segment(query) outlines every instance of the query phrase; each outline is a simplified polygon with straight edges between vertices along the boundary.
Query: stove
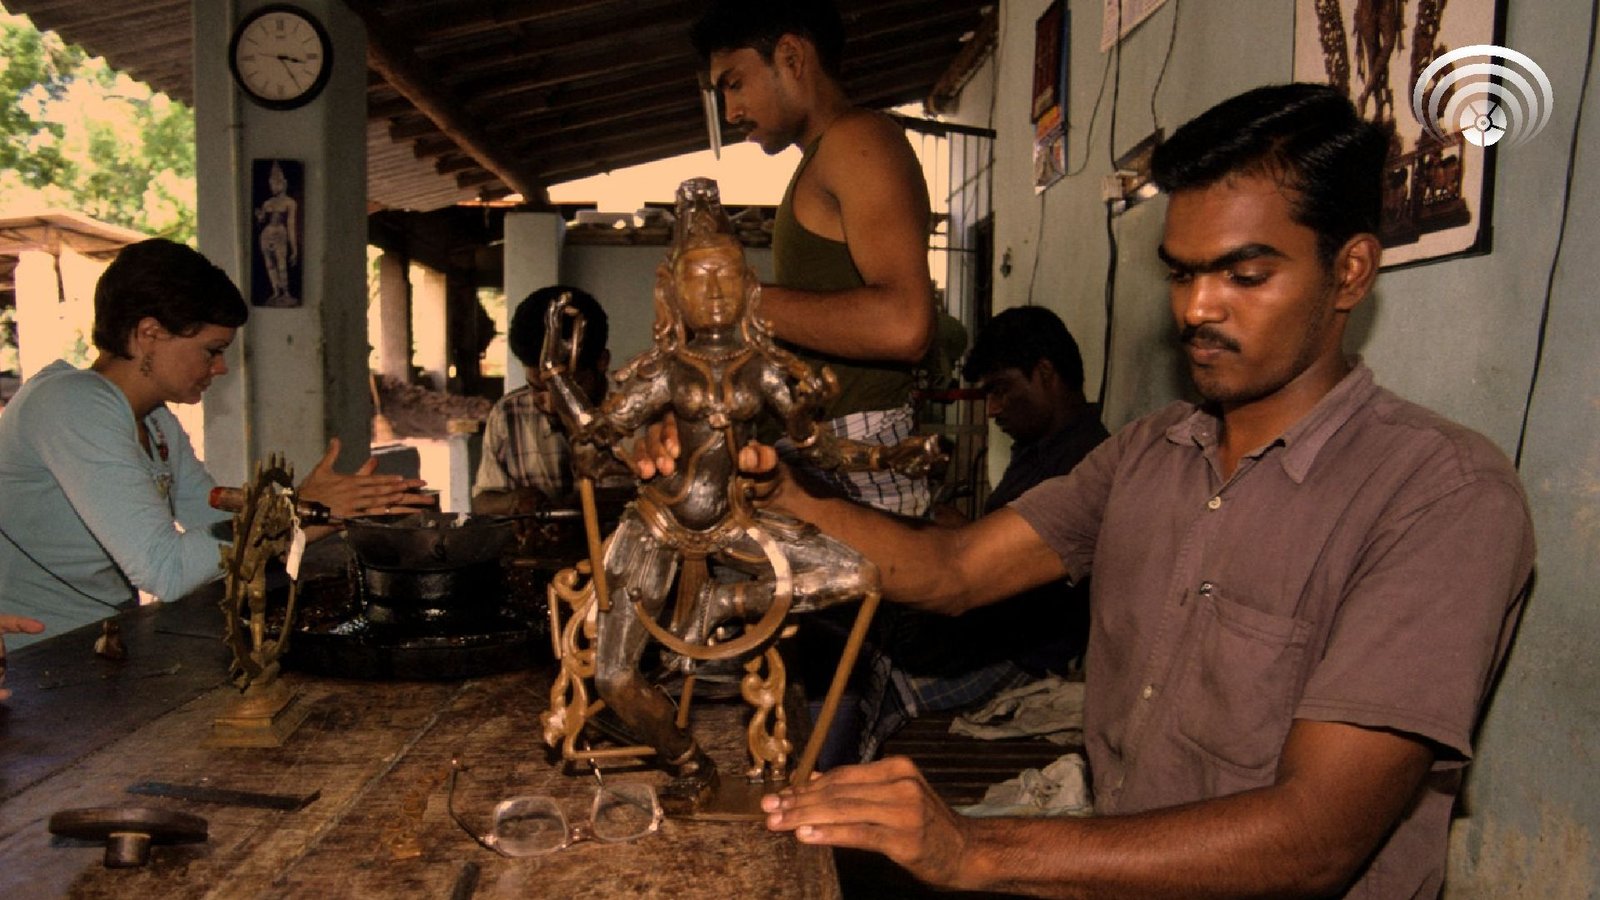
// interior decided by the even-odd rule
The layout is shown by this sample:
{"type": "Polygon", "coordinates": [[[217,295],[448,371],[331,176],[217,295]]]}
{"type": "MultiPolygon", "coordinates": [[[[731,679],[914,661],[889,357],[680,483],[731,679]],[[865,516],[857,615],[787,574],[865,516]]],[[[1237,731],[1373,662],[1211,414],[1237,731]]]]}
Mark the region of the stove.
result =
{"type": "Polygon", "coordinates": [[[343,571],[304,579],[300,585],[299,608],[285,660],[287,668],[335,677],[427,680],[477,677],[545,665],[553,661],[546,594],[549,578],[578,559],[569,552],[528,554],[526,528],[512,518],[423,512],[399,517],[372,517],[347,521],[343,541],[347,549],[343,571]]]}

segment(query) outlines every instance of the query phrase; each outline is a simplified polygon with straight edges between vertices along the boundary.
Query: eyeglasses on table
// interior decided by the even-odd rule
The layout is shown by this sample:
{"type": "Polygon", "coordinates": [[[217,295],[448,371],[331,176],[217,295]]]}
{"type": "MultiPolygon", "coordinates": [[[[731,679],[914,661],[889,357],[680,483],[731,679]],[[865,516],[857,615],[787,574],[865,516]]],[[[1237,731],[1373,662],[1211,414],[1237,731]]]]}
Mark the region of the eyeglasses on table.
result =
{"type": "Polygon", "coordinates": [[[605,783],[598,768],[593,769],[597,784],[586,822],[571,824],[556,799],[549,796],[516,796],[500,801],[493,810],[491,830],[482,834],[469,825],[456,810],[454,801],[458,775],[466,769],[459,757],[452,757],[447,789],[447,808],[453,820],[481,846],[507,857],[528,857],[556,852],[581,842],[592,840],[608,843],[628,842],[658,831],[665,816],[653,786],[646,783],[605,783]]]}

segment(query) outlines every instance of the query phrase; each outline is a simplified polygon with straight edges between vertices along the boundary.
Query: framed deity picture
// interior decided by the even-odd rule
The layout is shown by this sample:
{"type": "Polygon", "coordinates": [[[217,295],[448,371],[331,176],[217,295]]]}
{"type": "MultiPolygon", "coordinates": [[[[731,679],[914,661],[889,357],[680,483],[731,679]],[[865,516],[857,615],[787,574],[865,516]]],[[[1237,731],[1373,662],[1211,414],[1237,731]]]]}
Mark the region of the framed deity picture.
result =
{"type": "Polygon", "coordinates": [[[1473,128],[1471,115],[1425,126],[1413,112],[1413,88],[1425,76],[1424,97],[1438,86],[1445,98],[1437,106],[1452,108],[1449,95],[1471,89],[1465,81],[1451,81],[1455,70],[1483,59],[1445,60],[1453,49],[1500,44],[1504,0],[1296,0],[1295,80],[1326,82],[1346,92],[1362,117],[1382,125],[1392,137],[1384,177],[1380,232],[1385,268],[1490,252],[1494,142],[1473,128]]]}
{"type": "Polygon", "coordinates": [[[1034,149],[1035,188],[1042,190],[1060,179],[1066,172],[1066,115],[1069,27],[1069,16],[1064,0],[1055,0],[1036,21],[1036,35],[1031,119],[1036,129],[1034,149]]]}
{"type": "Polygon", "coordinates": [[[1037,123],[1054,107],[1060,105],[1064,100],[1066,74],[1065,19],[1066,13],[1063,0],[1055,0],[1036,21],[1036,33],[1031,121],[1037,123]]]}
{"type": "Polygon", "coordinates": [[[252,162],[252,253],[250,297],[252,305],[263,307],[291,308],[303,305],[302,256],[304,181],[304,163],[296,160],[280,159],[257,159],[252,162]]]}

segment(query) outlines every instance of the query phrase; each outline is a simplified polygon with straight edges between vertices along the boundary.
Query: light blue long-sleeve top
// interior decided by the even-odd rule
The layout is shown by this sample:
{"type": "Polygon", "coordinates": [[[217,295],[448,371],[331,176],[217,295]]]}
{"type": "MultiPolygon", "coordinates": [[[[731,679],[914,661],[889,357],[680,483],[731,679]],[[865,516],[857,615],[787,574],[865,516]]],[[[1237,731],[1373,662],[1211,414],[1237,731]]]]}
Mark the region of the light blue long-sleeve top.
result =
{"type": "Polygon", "coordinates": [[[211,509],[207,500],[214,481],[196,457],[183,427],[164,405],[144,417],[153,448],[148,455],[140,445],[132,408],[122,391],[98,373],[57,360],[30,378],[0,415],[0,565],[0,612],[27,615],[46,623],[45,635],[7,635],[5,641],[12,648],[102,619],[114,612],[106,606],[132,601],[138,588],[163,599],[174,599],[220,575],[220,542],[210,531],[230,515],[211,509]]]}

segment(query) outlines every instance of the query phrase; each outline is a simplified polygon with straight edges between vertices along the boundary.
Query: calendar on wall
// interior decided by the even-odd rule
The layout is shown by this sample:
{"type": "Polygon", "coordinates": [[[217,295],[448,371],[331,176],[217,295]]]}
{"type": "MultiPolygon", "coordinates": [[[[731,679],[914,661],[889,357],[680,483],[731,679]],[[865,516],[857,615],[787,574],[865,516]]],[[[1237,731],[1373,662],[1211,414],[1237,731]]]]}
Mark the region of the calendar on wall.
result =
{"type": "Polygon", "coordinates": [[[1150,17],[1158,9],[1165,4],[1168,0],[1104,0],[1100,48],[1102,52],[1108,51],[1121,39],[1125,37],[1135,28],[1150,17]]]}

